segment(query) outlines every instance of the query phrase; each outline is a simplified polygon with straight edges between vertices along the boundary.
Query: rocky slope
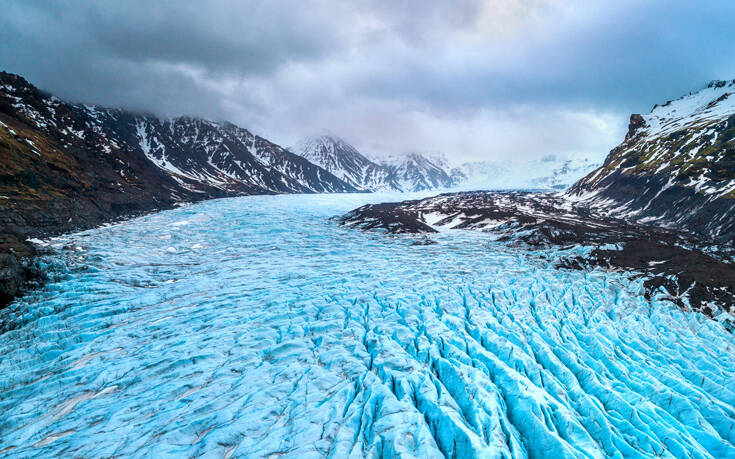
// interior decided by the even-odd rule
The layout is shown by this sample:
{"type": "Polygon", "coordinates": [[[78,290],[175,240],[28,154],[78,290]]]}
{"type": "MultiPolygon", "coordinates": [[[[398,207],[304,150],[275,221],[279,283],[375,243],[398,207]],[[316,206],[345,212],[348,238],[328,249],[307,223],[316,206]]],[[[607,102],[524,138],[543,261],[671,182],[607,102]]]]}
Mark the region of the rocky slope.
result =
{"type": "Polygon", "coordinates": [[[714,81],[704,89],[654,108],[649,115],[631,115],[629,130],[623,143],[611,151],[604,164],[574,185],[566,194],[569,199],[586,203],[595,210],[629,220],[693,232],[701,236],[731,243],[735,237],[735,137],[735,81],[714,81]]]}
{"type": "Polygon", "coordinates": [[[332,135],[324,135],[303,140],[290,149],[308,160],[322,167],[341,179],[355,187],[365,191],[389,191],[410,192],[444,188],[449,188],[458,184],[462,176],[450,176],[449,166],[439,158],[430,157],[417,153],[370,159],[344,140],[332,135]]]}
{"type": "MultiPolygon", "coordinates": [[[[712,243],[683,233],[645,225],[636,224],[612,217],[591,213],[586,205],[577,205],[559,194],[522,192],[462,192],[445,194],[419,200],[367,205],[356,209],[338,218],[341,224],[365,230],[377,230],[392,234],[419,234],[416,244],[432,244],[431,233],[447,230],[478,230],[517,246],[539,252],[544,257],[550,256],[558,268],[587,269],[594,267],[631,271],[637,276],[643,276],[649,297],[666,291],[669,299],[686,309],[694,309],[712,317],[725,313],[735,315],[735,250],[732,246],[712,243]]],[[[724,317],[729,327],[734,326],[730,318],[724,317]]]]}
{"type": "Polygon", "coordinates": [[[321,168],[273,143],[234,125],[187,117],[162,119],[149,115],[64,102],[39,90],[19,76],[1,72],[0,81],[0,304],[7,302],[27,279],[34,276],[31,259],[36,250],[25,239],[93,226],[119,217],[157,209],[169,208],[180,202],[245,194],[332,192],[356,191],[354,187],[321,168]]]}

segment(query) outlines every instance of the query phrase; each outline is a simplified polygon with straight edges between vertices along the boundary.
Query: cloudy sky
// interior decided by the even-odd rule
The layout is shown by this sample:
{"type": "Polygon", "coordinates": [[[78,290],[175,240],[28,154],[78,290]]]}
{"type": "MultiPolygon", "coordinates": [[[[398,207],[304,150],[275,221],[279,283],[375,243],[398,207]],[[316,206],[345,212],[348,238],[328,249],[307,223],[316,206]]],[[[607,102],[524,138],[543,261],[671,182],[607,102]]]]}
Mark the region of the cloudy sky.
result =
{"type": "Polygon", "coordinates": [[[648,112],[652,105],[700,88],[712,79],[735,79],[735,2],[718,0],[684,1],[467,0],[345,1],[332,0],[204,1],[29,1],[3,1],[0,23],[0,68],[24,76],[34,84],[69,100],[150,111],[164,116],[186,114],[229,120],[288,147],[304,136],[327,131],[340,135],[366,153],[442,152],[455,161],[563,155],[588,155],[601,158],[623,138],[630,112],[648,112]]]}

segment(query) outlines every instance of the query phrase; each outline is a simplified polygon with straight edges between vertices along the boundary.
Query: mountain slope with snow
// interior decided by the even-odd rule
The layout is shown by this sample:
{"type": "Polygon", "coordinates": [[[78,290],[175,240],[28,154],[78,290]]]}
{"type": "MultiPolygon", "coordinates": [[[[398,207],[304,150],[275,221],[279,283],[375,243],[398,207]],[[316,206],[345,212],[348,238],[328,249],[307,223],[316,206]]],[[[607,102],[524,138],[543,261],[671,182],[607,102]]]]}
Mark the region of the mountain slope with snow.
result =
{"type": "Polygon", "coordinates": [[[313,138],[304,139],[292,148],[293,151],[311,162],[320,166],[342,180],[358,189],[372,191],[401,191],[400,186],[394,181],[389,169],[372,161],[363,155],[359,151],[342,139],[332,135],[324,135],[313,138]]]}
{"type": "Polygon", "coordinates": [[[735,206],[735,81],[714,81],[704,89],[654,108],[649,115],[631,115],[629,130],[623,143],[611,151],[602,166],[579,181],[566,193],[570,199],[588,203],[594,208],[627,219],[691,231],[700,235],[722,241],[732,241],[735,237],[735,221],[732,217],[735,206]]]}
{"type": "Polygon", "coordinates": [[[30,268],[23,264],[35,254],[33,248],[25,239],[94,226],[113,219],[158,209],[170,208],[180,203],[236,195],[357,191],[354,187],[306,160],[263,138],[231,124],[186,117],[163,119],[150,115],[65,102],[39,90],[19,76],[0,71],[0,306],[16,294],[29,275],[30,268]]]}
{"type": "Polygon", "coordinates": [[[59,139],[66,147],[78,143],[100,155],[117,156],[123,164],[131,154],[142,155],[182,187],[190,191],[202,191],[209,187],[234,194],[353,191],[351,187],[322,169],[289,152],[285,149],[232,124],[187,117],[161,119],[155,116],[93,106],[67,103],[39,93],[20,79],[6,73],[2,78],[3,95],[10,103],[10,116],[14,115],[29,126],[59,139]]]}
{"type": "MultiPolygon", "coordinates": [[[[67,103],[39,91],[20,77],[5,73],[0,76],[0,98],[2,105],[4,135],[29,147],[42,163],[48,160],[46,152],[30,140],[33,135],[44,137],[66,154],[84,150],[86,156],[95,157],[107,165],[98,167],[112,170],[116,176],[142,180],[142,169],[148,169],[161,179],[156,183],[161,199],[168,195],[175,200],[186,200],[197,194],[229,195],[234,194],[324,192],[355,191],[353,187],[321,168],[269,141],[233,124],[186,117],[162,119],[155,116],[93,106],[67,103]],[[17,133],[25,130],[27,135],[17,133]]],[[[15,159],[8,155],[5,160],[10,162],[15,159]]]]}
{"type": "Polygon", "coordinates": [[[392,177],[399,185],[402,190],[407,191],[420,191],[436,189],[449,188],[456,185],[449,173],[445,168],[446,167],[443,161],[428,157],[418,153],[414,152],[399,156],[394,156],[384,159],[382,164],[389,169],[392,177]]]}

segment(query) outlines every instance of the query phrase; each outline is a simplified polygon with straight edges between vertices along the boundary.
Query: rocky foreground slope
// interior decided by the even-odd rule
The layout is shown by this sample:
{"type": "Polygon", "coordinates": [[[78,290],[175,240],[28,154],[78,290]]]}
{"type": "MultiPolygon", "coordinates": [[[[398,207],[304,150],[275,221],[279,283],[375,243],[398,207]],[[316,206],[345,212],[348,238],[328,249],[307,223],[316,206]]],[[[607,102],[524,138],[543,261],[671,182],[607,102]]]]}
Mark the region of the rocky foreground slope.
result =
{"type": "Polygon", "coordinates": [[[703,237],[731,243],[735,238],[735,123],[735,81],[714,81],[704,89],[654,108],[649,115],[631,115],[629,130],[623,143],[611,151],[603,165],[572,186],[565,194],[571,199],[585,202],[598,211],[629,220],[691,231],[703,237]]]}
{"type": "Polygon", "coordinates": [[[93,226],[115,218],[157,209],[170,208],[178,203],[245,194],[332,192],[356,191],[354,187],[314,164],[265,139],[232,124],[185,117],[166,119],[119,110],[64,102],[39,90],[19,76],[2,72],[0,76],[0,305],[8,301],[25,281],[33,276],[33,263],[29,261],[36,250],[25,239],[93,226]]]}

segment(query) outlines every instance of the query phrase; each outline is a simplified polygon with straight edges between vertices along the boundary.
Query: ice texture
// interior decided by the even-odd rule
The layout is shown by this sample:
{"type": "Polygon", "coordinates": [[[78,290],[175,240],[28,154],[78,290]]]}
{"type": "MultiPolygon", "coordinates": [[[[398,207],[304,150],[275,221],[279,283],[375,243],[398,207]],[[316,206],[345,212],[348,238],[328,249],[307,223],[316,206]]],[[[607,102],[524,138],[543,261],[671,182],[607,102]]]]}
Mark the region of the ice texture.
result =
{"type": "Polygon", "coordinates": [[[52,282],[0,311],[0,456],[5,457],[444,457],[537,458],[656,457],[735,458],[735,339],[719,323],[658,298],[645,300],[641,281],[625,273],[596,270],[589,272],[554,269],[558,251],[526,251],[477,232],[460,230],[432,235],[437,245],[413,245],[410,236],[394,237],[344,228],[329,219],[359,205],[390,199],[379,195],[237,197],[198,204],[51,241],[68,255],[52,282]]]}

